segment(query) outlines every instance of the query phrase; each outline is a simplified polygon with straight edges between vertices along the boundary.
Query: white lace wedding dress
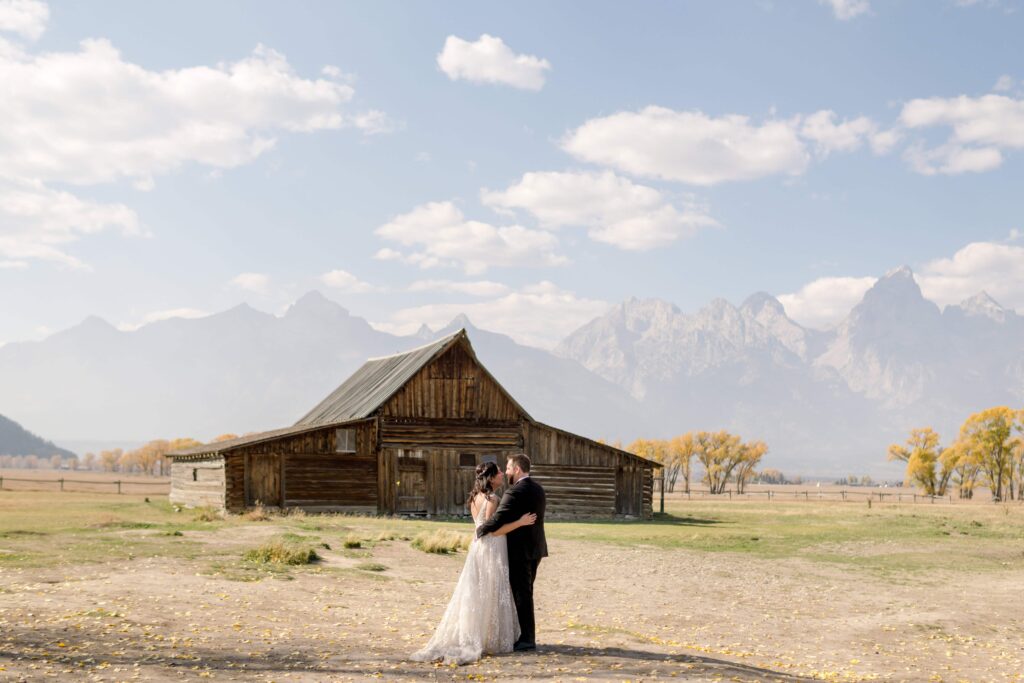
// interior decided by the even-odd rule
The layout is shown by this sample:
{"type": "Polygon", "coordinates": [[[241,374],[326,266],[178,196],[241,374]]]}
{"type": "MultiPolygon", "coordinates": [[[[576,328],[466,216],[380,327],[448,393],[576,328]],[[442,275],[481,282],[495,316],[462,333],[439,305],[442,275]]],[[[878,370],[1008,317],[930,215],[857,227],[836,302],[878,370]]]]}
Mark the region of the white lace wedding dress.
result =
{"type": "MultiPolygon", "coordinates": [[[[483,654],[510,653],[520,633],[517,615],[510,588],[506,536],[487,535],[481,538],[474,538],[467,554],[465,564],[446,610],[433,636],[424,648],[412,655],[413,661],[428,661],[443,660],[445,664],[464,664],[478,660],[483,654]]],[[[479,510],[474,520],[476,528],[485,520],[487,505],[479,505],[479,510]]]]}

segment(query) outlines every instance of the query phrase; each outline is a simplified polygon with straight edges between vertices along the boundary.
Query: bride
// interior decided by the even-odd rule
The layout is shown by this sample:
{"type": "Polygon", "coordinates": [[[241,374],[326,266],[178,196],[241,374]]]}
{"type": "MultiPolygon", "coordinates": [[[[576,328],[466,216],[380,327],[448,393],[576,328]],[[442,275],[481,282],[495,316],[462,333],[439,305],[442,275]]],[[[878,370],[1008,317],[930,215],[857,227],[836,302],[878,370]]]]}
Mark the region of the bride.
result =
{"type": "MultiPolygon", "coordinates": [[[[522,526],[533,525],[537,516],[528,512],[517,521],[504,525],[491,534],[474,539],[469,549],[463,569],[446,610],[433,636],[425,647],[412,655],[413,661],[429,661],[442,660],[446,664],[463,664],[478,660],[484,654],[510,653],[520,631],[510,586],[506,534],[522,526]]],[[[500,501],[493,491],[502,485],[504,476],[495,463],[487,462],[477,466],[474,488],[470,495],[470,508],[476,528],[493,515],[500,501]]]]}

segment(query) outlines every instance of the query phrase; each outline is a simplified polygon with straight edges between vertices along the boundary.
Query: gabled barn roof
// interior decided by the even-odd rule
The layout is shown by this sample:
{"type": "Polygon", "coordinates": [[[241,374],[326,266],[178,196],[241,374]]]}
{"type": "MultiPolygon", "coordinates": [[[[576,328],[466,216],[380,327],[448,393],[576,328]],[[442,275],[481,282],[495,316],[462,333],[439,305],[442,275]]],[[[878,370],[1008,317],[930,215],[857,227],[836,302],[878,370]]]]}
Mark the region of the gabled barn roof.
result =
{"type": "MultiPolygon", "coordinates": [[[[369,417],[393,396],[422,369],[455,345],[461,343],[486,374],[500,387],[504,389],[477,360],[464,328],[429,344],[401,353],[369,360],[335,390],[294,425],[324,425],[369,417]]],[[[505,391],[507,397],[525,417],[529,419],[528,413],[505,391]]]]}

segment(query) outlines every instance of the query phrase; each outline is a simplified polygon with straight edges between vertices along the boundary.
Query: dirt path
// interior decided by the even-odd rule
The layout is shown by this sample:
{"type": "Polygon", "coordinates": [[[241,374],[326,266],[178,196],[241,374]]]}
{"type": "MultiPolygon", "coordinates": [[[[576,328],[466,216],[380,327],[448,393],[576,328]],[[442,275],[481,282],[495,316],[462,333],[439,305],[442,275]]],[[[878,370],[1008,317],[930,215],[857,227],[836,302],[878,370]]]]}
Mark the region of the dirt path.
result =
{"type": "MultiPolygon", "coordinates": [[[[86,567],[84,577],[68,577],[51,570],[0,570],[0,680],[190,680],[204,678],[234,681],[481,680],[792,680],[799,675],[833,680],[982,681],[1024,680],[1024,623],[1017,608],[1024,572],[988,573],[982,585],[972,585],[963,575],[919,577],[901,584],[866,574],[795,559],[768,561],[738,555],[609,546],[580,542],[552,541],[552,556],[542,563],[537,585],[539,652],[495,657],[462,668],[412,663],[404,658],[427,640],[453,588],[464,556],[434,556],[414,550],[405,541],[378,544],[365,559],[327,550],[321,567],[295,571],[291,577],[245,582],[209,575],[210,561],[148,559],[86,567]],[[369,559],[388,568],[378,573],[355,568],[369,559]]],[[[250,545],[263,531],[256,527],[241,536],[191,533],[192,538],[219,548],[250,545]]]]}

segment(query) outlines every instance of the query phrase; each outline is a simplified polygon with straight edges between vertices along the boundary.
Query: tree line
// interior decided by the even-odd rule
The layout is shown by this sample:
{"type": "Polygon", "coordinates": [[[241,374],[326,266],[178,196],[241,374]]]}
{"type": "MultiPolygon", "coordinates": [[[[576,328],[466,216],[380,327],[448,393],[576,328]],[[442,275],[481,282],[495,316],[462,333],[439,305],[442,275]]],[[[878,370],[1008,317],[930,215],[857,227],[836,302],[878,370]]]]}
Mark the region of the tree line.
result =
{"type": "Polygon", "coordinates": [[[958,436],[947,447],[942,447],[940,435],[930,427],[914,428],[904,444],[891,444],[888,450],[888,459],[906,462],[906,482],[920,486],[928,495],[945,496],[951,487],[956,487],[960,498],[970,499],[978,484],[988,488],[994,501],[1024,499],[1024,411],[1000,406],[983,410],[968,417],[961,427],[958,436]]]}
{"type": "MultiPolygon", "coordinates": [[[[143,474],[153,476],[167,476],[170,472],[170,460],[167,456],[168,453],[200,445],[199,441],[189,438],[168,439],[153,440],[135,449],[124,450],[119,448],[86,453],[82,456],[62,457],[58,455],[48,456],[24,455],[0,455],[0,469],[67,469],[77,471],[113,472],[143,474]]],[[[237,434],[222,434],[212,441],[221,441],[237,438],[237,434]]]]}
{"type": "MultiPolygon", "coordinates": [[[[755,469],[769,449],[763,441],[744,442],[740,436],[723,430],[718,432],[700,431],[689,432],[667,440],[651,439],[638,439],[626,446],[624,450],[659,463],[663,466],[664,484],[667,492],[673,492],[677,483],[681,478],[685,493],[689,493],[695,459],[703,468],[701,480],[712,494],[724,493],[729,482],[735,483],[738,493],[743,493],[746,486],[757,477],[755,469]]],[[[770,470],[772,478],[785,479],[781,472],[770,470]]]]}

